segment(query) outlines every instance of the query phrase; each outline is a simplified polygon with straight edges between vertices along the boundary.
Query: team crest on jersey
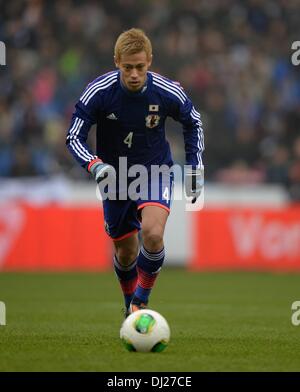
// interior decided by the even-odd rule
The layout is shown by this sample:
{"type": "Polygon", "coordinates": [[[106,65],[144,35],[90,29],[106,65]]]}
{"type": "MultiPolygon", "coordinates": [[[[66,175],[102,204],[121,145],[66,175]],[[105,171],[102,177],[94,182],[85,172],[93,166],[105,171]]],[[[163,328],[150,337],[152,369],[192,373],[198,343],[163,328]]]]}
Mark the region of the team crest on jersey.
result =
{"type": "Polygon", "coordinates": [[[154,128],[154,127],[158,126],[160,118],[160,116],[156,114],[150,114],[145,118],[146,120],[146,127],[150,128],[154,128]]]}

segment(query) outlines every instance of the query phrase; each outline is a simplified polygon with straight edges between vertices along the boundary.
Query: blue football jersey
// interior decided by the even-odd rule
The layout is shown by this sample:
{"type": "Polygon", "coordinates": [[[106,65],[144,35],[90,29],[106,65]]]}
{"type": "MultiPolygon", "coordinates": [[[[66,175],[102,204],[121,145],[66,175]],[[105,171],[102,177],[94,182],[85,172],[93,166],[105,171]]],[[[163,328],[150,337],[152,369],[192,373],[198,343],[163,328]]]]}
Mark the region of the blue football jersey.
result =
{"type": "Polygon", "coordinates": [[[120,71],[116,70],[108,73],[97,78],[86,87],[75,107],[66,141],[68,148],[80,165],[86,168],[91,161],[98,157],[104,162],[113,165],[118,171],[119,157],[127,157],[128,165],[143,164],[148,168],[152,165],[173,165],[170,147],[165,135],[165,121],[168,116],[182,123],[186,157],[186,164],[191,165],[196,168],[203,166],[202,155],[204,148],[204,142],[202,124],[199,112],[195,108],[193,104],[179,84],[153,72],[148,72],[146,83],[139,92],[131,92],[123,85],[120,79],[120,71]],[[87,143],[88,132],[93,124],[97,124],[96,143],[96,153],[91,150],[87,143]]]}

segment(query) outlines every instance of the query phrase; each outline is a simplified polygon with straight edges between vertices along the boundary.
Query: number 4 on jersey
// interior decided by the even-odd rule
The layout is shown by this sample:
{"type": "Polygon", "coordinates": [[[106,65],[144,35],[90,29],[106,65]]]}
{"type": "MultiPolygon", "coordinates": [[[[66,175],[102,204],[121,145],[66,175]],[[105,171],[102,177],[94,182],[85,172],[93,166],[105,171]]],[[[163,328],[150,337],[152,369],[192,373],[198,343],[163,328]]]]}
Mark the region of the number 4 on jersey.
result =
{"type": "Polygon", "coordinates": [[[128,148],[131,148],[132,144],[133,132],[129,132],[129,133],[123,141],[124,143],[128,145],[128,148]]]}
{"type": "Polygon", "coordinates": [[[167,186],[164,191],[162,196],[164,200],[165,199],[168,203],[169,199],[169,189],[167,186]]]}

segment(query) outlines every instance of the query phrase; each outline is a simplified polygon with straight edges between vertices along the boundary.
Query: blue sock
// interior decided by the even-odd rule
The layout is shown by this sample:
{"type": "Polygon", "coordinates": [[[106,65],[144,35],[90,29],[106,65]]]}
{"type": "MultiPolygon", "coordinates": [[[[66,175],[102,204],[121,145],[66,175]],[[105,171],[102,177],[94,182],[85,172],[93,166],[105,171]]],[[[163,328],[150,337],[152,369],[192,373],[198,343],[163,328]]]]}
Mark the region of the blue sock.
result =
{"type": "Polygon", "coordinates": [[[137,282],[137,260],[134,260],[129,266],[124,266],[120,264],[115,254],[114,259],[114,268],[120,284],[124,297],[125,304],[126,308],[128,308],[133,297],[136,288],[137,282]]]}
{"type": "Polygon", "coordinates": [[[164,260],[165,254],[164,248],[158,252],[149,252],[142,246],[137,260],[138,280],[137,285],[132,302],[136,304],[140,304],[141,302],[147,304],[149,299],[149,297],[155,281],[163,264],[164,260]]]}

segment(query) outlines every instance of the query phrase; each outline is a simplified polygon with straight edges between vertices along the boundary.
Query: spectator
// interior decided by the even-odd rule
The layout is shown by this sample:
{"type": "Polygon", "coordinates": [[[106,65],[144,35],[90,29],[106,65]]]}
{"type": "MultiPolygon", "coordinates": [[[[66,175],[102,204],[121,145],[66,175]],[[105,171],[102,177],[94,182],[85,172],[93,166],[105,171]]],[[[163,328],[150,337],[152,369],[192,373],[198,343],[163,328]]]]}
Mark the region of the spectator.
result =
{"type": "MultiPolygon", "coordinates": [[[[299,172],[300,76],[297,68],[290,63],[291,42],[300,37],[300,22],[297,2],[248,0],[184,1],[160,0],[135,2],[131,0],[102,1],[88,0],[45,1],[29,0],[25,2],[1,2],[0,39],[7,44],[7,66],[0,68],[0,176],[50,175],[70,170],[70,163],[59,133],[67,131],[70,117],[70,108],[85,85],[97,76],[114,67],[111,50],[116,37],[121,31],[134,26],[144,28],[156,47],[152,69],[182,81],[205,120],[206,150],[204,154],[207,180],[234,181],[241,183],[266,181],[286,185],[294,198],[300,198],[299,185],[299,172]]],[[[167,132],[175,147],[180,141],[176,132],[167,132]]],[[[175,160],[184,162],[181,149],[175,148],[175,160]]],[[[71,176],[86,178],[85,174],[73,169],[71,176]]]]}

